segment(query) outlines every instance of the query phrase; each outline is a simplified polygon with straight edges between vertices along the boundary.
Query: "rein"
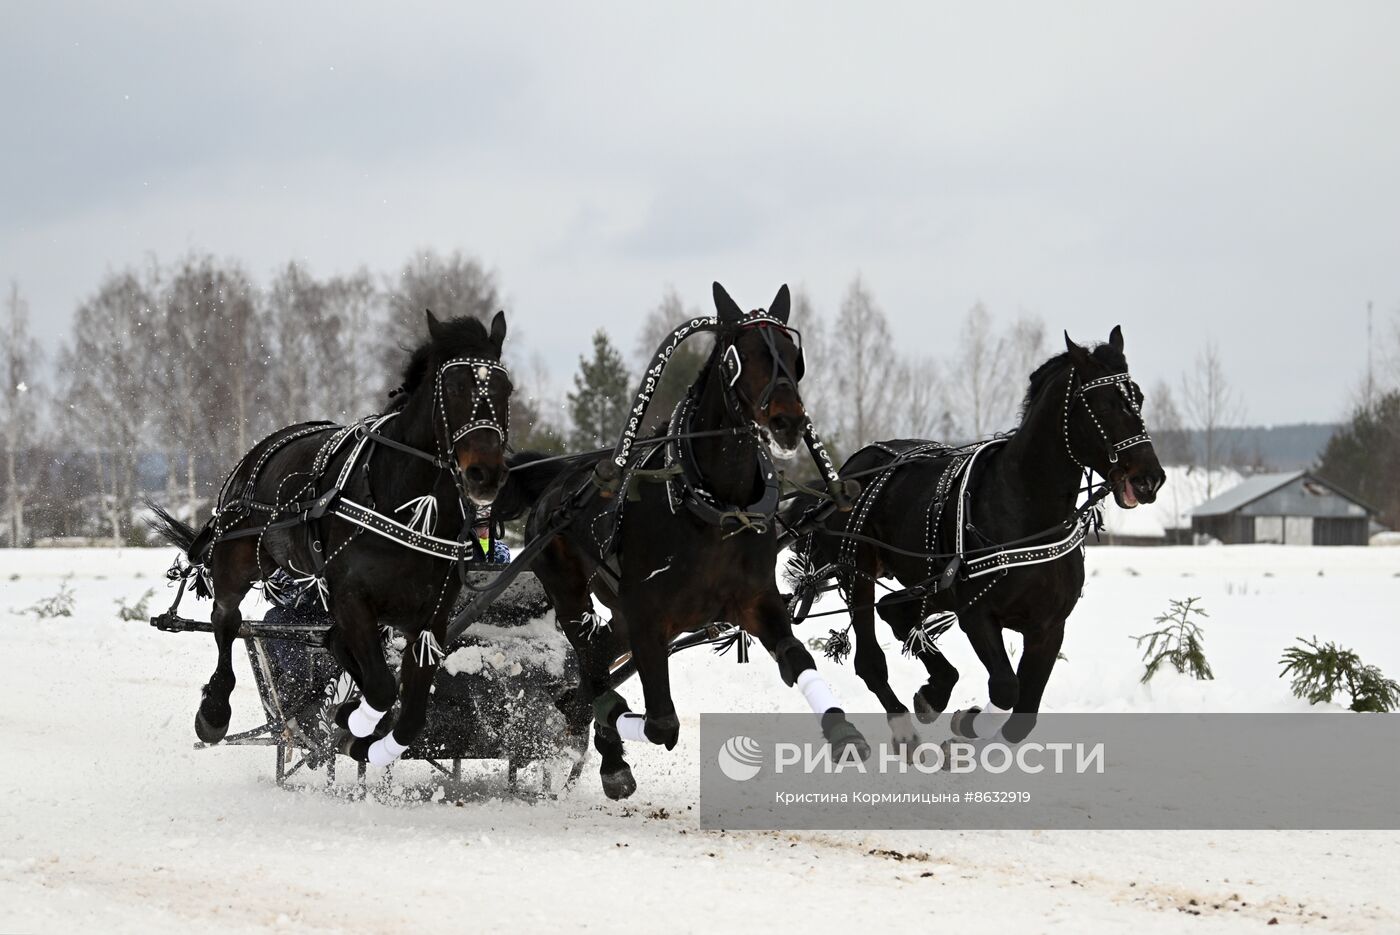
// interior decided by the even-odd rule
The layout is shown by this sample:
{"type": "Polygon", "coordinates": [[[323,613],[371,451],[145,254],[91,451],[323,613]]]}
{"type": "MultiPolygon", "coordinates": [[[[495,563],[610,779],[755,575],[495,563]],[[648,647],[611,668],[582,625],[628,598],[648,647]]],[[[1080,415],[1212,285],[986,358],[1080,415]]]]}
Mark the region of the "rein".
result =
{"type": "MultiPolygon", "coordinates": [[[[243,462],[236,466],[219,499],[221,507],[212,519],[213,533],[204,545],[206,549],[219,542],[312,523],[331,514],[412,550],[461,564],[475,554],[475,543],[444,539],[431,534],[429,527],[435,525],[436,507],[419,496],[398,509],[414,505],[414,520],[409,525],[342,495],[356,466],[364,457],[363,470],[368,471],[368,446],[382,446],[426,462],[452,476],[464,518],[469,500],[461,467],[451,456],[452,446],[474,431],[494,430],[504,442],[508,438],[509,404],[501,414],[490,397],[491,379],[498,374],[509,380],[508,370],[498,362],[487,358],[459,357],[442,363],[434,376],[431,417],[439,452],[433,453],[386,436],[380,429],[387,421],[400,415],[402,409],[366,418],[349,427],[318,422],[288,433],[267,448],[249,473],[236,500],[228,499],[229,485],[243,462]],[[323,444],[313,463],[312,475],[298,496],[306,496],[323,477],[333,455],[352,438],[354,446],[332,487],[315,498],[288,503],[255,501],[251,495],[262,469],[272,455],[293,441],[328,430],[336,433],[323,444]],[[474,382],[469,420],[454,430],[448,416],[443,381],[446,372],[457,367],[472,367],[474,382]],[[268,522],[243,530],[225,531],[224,517],[230,525],[249,511],[268,514],[268,522]]],[[[312,577],[319,579],[325,564],[335,555],[321,557],[319,540],[313,540],[312,547],[320,565],[312,577]]]]}
{"type": "MultiPolygon", "coordinates": [[[[782,380],[789,380],[795,385],[805,370],[804,358],[801,354],[800,333],[761,309],[736,320],[722,320],[719,315],[694,317],[676,327],[658,347],[643,374],[626,422],[610,457],[601,458],[594,467],[592,482],[607,498],[616,495],[623,485],[636,456],[635,449],[642,444],[638,439],[645,415],[666,368],[677,348],[688,338],[703,332],[717,333],[725,342],[721,355],[721,368],[729,367],[726,402],[731,403],[729,392],[742,373],[742,362],[733,343],[733,335],[746,328],[764,328],[764,340],[774,358],[774,372],[760,402],[765,406],[782,380]],[[776,328],[799,337],[799,356],[796,372],[789,373],[776,350],[776,344],[768,328],[776,328]]],[[[817,431],[809,417],[804,428],[803,439],[827,486],[830,495],[843,511],[850,508],[852,495],[833,464],[817,431]]],[[[749,421],[737,412],[736,421],[749,421]]]]}
{"type": "MultiPolygon", "coordinates": [[[[1114,489],[1111,480],[1093,484],[1093,471],[1075,454],[1070,437],[1070,416],[1081,401],[1103,442],[1110,464],[1117,464],[1120,453],[1138,445],[1151,443],[1141,411],[1140,392],[1126,371],[1080,383],[1077,372],[1071,367],[1066,383],[1061,420],[1064,449],[1074,464],[1085,472],[1086,484],[1078,492],[1089,497],[1061,523],[1017,539],[968,549],[963,543],[964,533],[974,528],[963,514],[970,501],[967,490],[975,457],[982,449],[1006,440],[1002,437],[959,449],[921,447],[897,454],[890,463],[849,476],[877,475],[867,494],[877,497],[886,480],[901,465],[938,456],[954,458],[938,482],[942,491],[957,479],[948,476],[962,471],[954,529],[955,545],[953,552],[904,549],[857,531],[871,503],[860,504],[846,530],[826,530],[822,533],[853,543],[862,543],[913,559],[947,563],[946,567],[915,585],[887,594],[881,601],[898,603],[922,599],[953,587],[955,583],[1022,567],[1054,561],[1081,547],[1090,529],[1101,529],[1100,505],[1114,489]],[[1117,441],[1111,439],[1086,396],[1093,389],[1118,388],[1142,431],[1117,441]]],[[[831,514],[830,504],[806,514],[783,535],[790,542],[810,533],[831,514]]],[[[807,574],[805,585],[796,585],[793,606],[809,608],[817,593],[831,588],[815,587],[813,575],[807,574]]],[[[854,571],[854,561],[843,547],[843,559],[830,567],[854,571]]],[[[924,628],[929,639],[945,624],[944,614],[924,628]]],[[[968,602],[975,602],[998,579],[994,579],[968,602]]],[[[824,616],[851,611],[847,609],[802,616],[824,616]]],[[[818,491],[807,491],[825,500],[818,491]]]]}

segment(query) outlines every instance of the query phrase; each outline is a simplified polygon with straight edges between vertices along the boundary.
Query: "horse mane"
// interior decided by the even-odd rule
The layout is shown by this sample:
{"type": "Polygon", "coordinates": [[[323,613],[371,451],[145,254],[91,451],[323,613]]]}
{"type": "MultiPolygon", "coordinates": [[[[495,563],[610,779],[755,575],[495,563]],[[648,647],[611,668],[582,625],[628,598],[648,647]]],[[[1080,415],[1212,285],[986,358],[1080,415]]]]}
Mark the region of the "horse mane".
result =
{"type": "Polygon", "coordinates": [[[496,359],[497,354],[484,323],[475,317],[465,316],[440,322],[437,339],[430,337],[410,352],[410,357],[402,372],[402,382],[394,394],[390,409],[401,408],[429,375],[429,366],[432,359],[446,360],[456,357],[476,357],[496,359]]]}
{"type": "MultiPolygon", "coordinates": [[[[1031,374],[1028,389],[1021,408],[1021,417],[1022,423],[1032,408],[1045,394],[1049,386],[1071,366],[1070,354],[1066,351],[1053,356],[1042,364],[1031,374]]],[[[1099,362],[1114,372],[1122,372],[1127,370],[1126,360],[1123,354],[1108,344],[1098,344],[1089,349],[1089,353],[1099,362]]]]}
{"type": "Polygon", "coordinates": [[[720,342],[714,341],[709,354],[700,368],[696,377],[692,382],[688,391],[697,401],[702,397],[707,387],[712,372],[718,370],[720,350],[720,342]]]}

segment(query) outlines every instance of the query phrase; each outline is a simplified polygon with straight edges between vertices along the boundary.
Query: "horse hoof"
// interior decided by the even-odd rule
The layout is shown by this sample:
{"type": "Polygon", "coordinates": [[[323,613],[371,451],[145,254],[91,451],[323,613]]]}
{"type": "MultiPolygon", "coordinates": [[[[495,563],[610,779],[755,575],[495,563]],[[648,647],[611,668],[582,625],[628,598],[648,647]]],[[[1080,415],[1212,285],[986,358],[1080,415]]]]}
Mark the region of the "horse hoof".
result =
{"type": "Polygon", "coordinates": [[[975,706],[968,709],[955,711],[950,719],[950,730],[955,737],[966,739],[975,739],[976,735],[973,729],[973,723],[977,715],[981,712],[981,708],[975,706]]]}
{"type": "Polygon", "coordinates": [[[226,736],[228,728],[227,718],[222,725],[215,725],[206,718],[202,706],[197,712],[195,723],[195,730],[198,737],[205,744],[217,744],[226,736]]]}
{"type": "Polygon", "coordinates": [[[913,708],[916,716],[921,724],[932,724],[936,722],[946,708],[947,698],[942,699],[941,705],[936,703],[938,699],[930,698],[929,687],[925,685],[918,689],[913,698],[913,708]]]}
{"type": "Polygon", "coordinates": [[[887,715],[891,733],[891,741],[894,747],[904,754],[906,758],[910,757],[913,750],[919,746],[921,739],[914,727],[909,714],[905,713],[887,715]]]}
{"type": "Polygon", "coordinates": [[[347,732],[341,739],[338,748],[340,753],[344,754],[361,763],[368,762],[368,752],[374,738],[357,738],[347,732]]]}
{"type": "Polygon", "coordinates": [[[854,751],[860,761],[867,760],[871,752],[869,744],[859,730],[842,715],[833,718],[829,714],[824,720],[823,732],[838,760],[843,758],[848,750],[854,751]]]}
{"type": "Polygon", "coordinates": [[[621,769],[613,772],[601,772],[600,776],[605,794],[610,800],[619,800],[627,798],[634,794],[636,790],[636,782],[629,766],[624,765],[621,769]]]}

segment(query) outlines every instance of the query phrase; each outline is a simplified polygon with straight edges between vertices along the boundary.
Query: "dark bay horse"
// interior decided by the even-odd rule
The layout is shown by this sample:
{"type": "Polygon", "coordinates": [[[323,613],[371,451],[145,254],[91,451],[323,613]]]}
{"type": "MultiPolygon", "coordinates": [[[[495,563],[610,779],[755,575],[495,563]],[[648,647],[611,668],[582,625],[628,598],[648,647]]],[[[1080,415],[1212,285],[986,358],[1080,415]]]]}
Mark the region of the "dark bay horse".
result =
{"type": "MultiPolygon", "coordinates": [[[[777,505],[777,477],[769,454],[787,460],[799,449],[807,419],[796,383],[802,374],[798,348],[786,326],[790,309],[789,290],[783,285],[769,309],[744,314],[718,283],[713,286],[719,324],[713,352],[662,434],[710,433],[665,450],[656,445],[614,500],[593,496],[547,545],[533,566],[580,661],[580,689],[562,704],[575,737],[585,737],[592,719],[604,792],[613,799],[632,795],[637,785],[623,754],[623,739],[674,747],[680,731],[669,685],[668,645],[675,636],[720,621],[735,623],[757,638],[777,662],[782,680],[801,689],[838,756],[850,749],[863,758],[869,747],[846,718],[806,648],[792,636],[790,615],[775,583],[777,543],[772,514],[777,505]],[[610,667],[629,652],[642,682],[646,714],[634,714],[609,684],[610,667]],[[597,627],[593,596],[613,611],[609,628],[597,627]],[[754,505],[771,495],[767,516],[754,505]]],[[[589,480],[589,465],[577,465],[561,470],[530,469],[531,454],[511,458],[513,488],[518,477],[531,503],[526,537],[532,539],[589,480]]]]}
{"type": "Polygon", "coordinates": [[[316,422],[285,427],[257,444],[238,464],[225,482],[213,518],[199,532],[158,509],[157,532],[186,551],[192,565],[212,578],[213,623],[218,652],[217,668],[205,687],[196,719],[196,734],[207,743],[219,742],[227,733],[235,678],[230,653],[241,623],[240,605],[250,588],[286,573],[321,601],[335,619],[328,646],[363,692],[359,704],[343,705],[336,720],[350,732],[343,752],[382,766],[409,747],[424,723],[430,685],[440,659],[447,619],[460,587],[457,564],[449,555],[476,506],[491,504],[504,483],[511,380],[499,361],[507,327],[503,312],[496,315],[489,330],[473,317],[441,322],[427,312],[428,340],[412,352],[390,412],[349,427],[316,422]],[[397,688],[381,647],[380,626],[393,626],[408,638],[397,688]],[[325,510],[320,517],[280,526],[277,520],[309,511],[314,518],[317,504],[352,503],[367,508],[355,523],[337,511],[325,510]],[[387,716],[397,693],[402,705],[391,732],[387,716]]]}
{"type": "MultiPolygon", "coordinates": [[[[1056,556],[1049,551],[1017,556],[1039,562],[1000,568],[974,578],[951,571],[944,587],[910,600],[893,593],[875,601],[875,580],[892,576],[906,589],[937,581],[959,552],[964,571],[970,558],[992,556],[1001,544],[1020,542],[1024,548],[1045,548],[1066,534],[1087,469],[1105,477],[1119,506],[1127,509],[1153,501],[1165,478],[1141,414],[1143,393],[1129,377],[1121,329],[1115,326],[1107,343],[1087,350],[1065,336],[1067,351],[1047,361],[1032,374],[1020,425],[1010,436],[967,457],[973,449],[951,449],[916,440],[876,443],[854,454],[841,469],[842,476],[860,475],[865,489],[852,514],[834,514],[796,547],[806,567],[834,572],[850,607],[855,639],[854,668],[889,713],[897,741],[918,742],[906,708],[889,685],[887,664],[875,634],[874,609],[925,665],[930,678],[913,697],[915,712],[923,723],[932,723],[946,707],[959,673],[934,645],[917,633],[931,617],[951,624],[952,612],[988,673],[989,705],[955,720],[954,731],[968,737],[991,737],[1000,729],[1007,740],[1021,740],[1032,727],[1061,646],[1066,620],[1078,602],[1084,581],[1084,555],[1077,543],[1056,556]],[[1021,660],[1013,672],[1002,635],[1004,629],[1024,635],[1021,660]],[[858,533],[881,544],[851,537],[853,521],[858,533]]],[[[811,501],[789,508],[789,519],[812,507],[811,501]]]]}

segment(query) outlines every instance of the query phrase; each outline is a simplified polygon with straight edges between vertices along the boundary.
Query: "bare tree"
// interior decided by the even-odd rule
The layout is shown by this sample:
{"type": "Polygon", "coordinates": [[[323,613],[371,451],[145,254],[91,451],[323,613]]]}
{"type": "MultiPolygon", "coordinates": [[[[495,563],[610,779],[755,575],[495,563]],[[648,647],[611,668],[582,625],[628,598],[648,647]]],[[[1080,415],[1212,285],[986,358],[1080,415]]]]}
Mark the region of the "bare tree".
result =
{"type": "Polygon", "coordinates": [[[381,368],[381,349],[377,339],[386,316],[385,305],[367,269],[362,268],[347,276],[331,278],[322,285],[322,329],[313,338],[320,366],[319,385],[323,398],[315,405],[330,418],[345,422],[385,408],[377,373],[381,368]]]}
{"type": "Polygon", "coordinates": [[[415,347],[426,338],[424,310],[429,308],[440,318],[471,316],[486,322],[502,307],[495,273],[486,269],[477,259],[466,256],[459,250],[445,257],[431,250],[424,250],[404,263],[397,277],[387,283],[390,343],[384,358],[395,369],[401,358],[401,350],[415,347]]]}
{"type": "Polygon", "coordinates": [[[1243,416],[1243,407],[1226,377],[1217,346],[1211,341],[1198,357],[1192,370],[1183,375],[1181,404],[1187,426],[1195,430],[1199,445],[1200,465],[1206,470],[1207,482],[1206,496],[1212,497],[1215,470],[1231,462],[1235,456],[1227,442],[1223,430],[1239,424],[1243,416]]]}
{"type": "MultiPolygon", "coordinates": [[[[304,267],[292,262],[285,265],[275,276],[263,296],[265,308],[260,322],[270,355],[279,364],[270,368],[268,401],[274,423],[285,424],[330,416],[329,410],[312,410],[313,389],[322,386],[330,365],[334,366],[334,355],[325,360],[327,344],[334,346],[336,335],[326,335],[325,292],[304,267]]],[[[318,394],[317,404],[325,402],[318,394]]]]}
{"type": "Polygon", "coordinates": [[[252,284],[238,266],[226,265],[207,255],[191,255],[178,262],[160,291],[160,314],[153,328],[159,337],[152,343],[158,354],[151,368],[159,390],[154,396],[155,415],[170,458],[184,452],[187,508],[193,511],[201,493],[209,495],[227,471],[256,439],[276,426],[265,378],[270,368],[305,366],[302,360],[278,359],[276,343],[264,333],[252,284]]]}
{"type": "Polygon", "coordinates": [[[894,393],[893,374],[891,370],[894,353],[886,315],[875,303],[872,295],[859,275],[851,283],[838,314],[835,330],[840,336],[842,364],[836,371],[835,386],[842,404],[837,436],[842,448],[853,451],[859,446],[888,435],[891,423],[889,408],[894,393]]]}
{"type": "Polygon", "coordinates": [[[1193,462],[1194,456],[1190,437],[1170,386],[1165,380],[1159,380],[1146,395],[1144,406],[1144,419],[1153,438],[1154,448],[1163,464],[1174,465],[1188,465],[1193,462]]]}
{"type": "Polygon", "coordinates": [[[0,352],[0,438],[3,442],[5,459],[5,517],[3,531],[10,547],[26,545],[25,506],[32,486],[21,467],[21,462],[36,444],[39,399],[34,381],[41,361],[38,343],[29,333],[29,306],[20,293],[18,283],[12,282],[6,301],[4,321],[0,325],[4,338],[0,352]]]}
{"type": "Polygon", "coordinates": [[[123,543],[130,528],[128,520],[136,499],[136,467],[147,422],[151,367],[148,356],[152,346],[154,322],[158,320],[145,284],[131,271],[109,274],[93,297],[81,304],[74,318],[72,343],[63,349],[60,368],[67,382],[64,397],[68,425],[73,435],[69,443],[92,454],[97,467],[96,479],[113,540],[123,543]]]}
{"type": "Polygon", "coordinates": [[[974,437],[981,437],[998,428],[1010,428],[999,418],[1008,410],[1008,399],[1014,399],[1014,390],[1007,385],[1004,362],[1007,355],[1006,340],[997,334],[991,315],[982,302],[977,302],[967,313],[959,337],[958,348],[952,361],[949,394],[956,417],[966,433],[974,437]]]}
{"type": "Polygon", "coordinates": [[[1019,421],[1019,409],[1023,396],[1023,390],[1028,388],[1029,377],[1049,356],[1046,346],[1046,327],[1042,318],[1032,314],[1022,313],[1010,327],[1006,341],[1008,352],[1006,368],[1006,379],[1009,385],[1006,403],[1007,408],[1000,414],[999,420],[1009,425],[1019,421]]]}
{"type": "Polygon", "coordinates": [[[841,425],[846,418],[836,385],[839,368],[837,362],[837,348],[833,347],[834,336],[828,322],[815,306],[805,288],[800,286],[792,291],[792,308],[789,318],[790,324],[800,332],[806,368],[799,388],[804,407],[813,424],[835,456],[840,447],[839,437],[841,425]]]}
{"type": "Polygon", "coordinates": [[[898,365],[896,382],[905,392],[895,408],[903,407],[901,432],[911,438],[946,440],[950,421],[949,413],[944,405],[945,391],[939,376],[937,362],[931,357],[905,357],[898,365]]]}

